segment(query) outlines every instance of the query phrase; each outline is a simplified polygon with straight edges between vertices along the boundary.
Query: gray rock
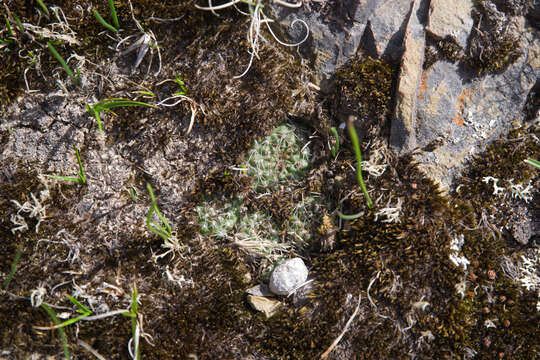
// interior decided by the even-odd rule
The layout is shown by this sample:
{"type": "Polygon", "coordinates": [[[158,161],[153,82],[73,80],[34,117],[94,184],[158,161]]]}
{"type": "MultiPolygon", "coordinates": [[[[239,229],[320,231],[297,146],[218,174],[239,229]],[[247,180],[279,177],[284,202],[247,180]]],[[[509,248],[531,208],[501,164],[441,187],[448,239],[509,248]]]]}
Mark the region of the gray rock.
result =
{"type": "Polygon", "coordinates": [[[269,289],[267,285],[261,284],[259,284],[247,290],[246,289],[246,293],[251,295],[263,297],[272,296],[274,295],[269,289]]]}
{"type": "Polygon", "coordinates": [[[473,25],[473,20],[471,14],[473,7],[473,0],[455,0],[451,1],[443,0],[432,0],[430,4],[429,13],[429,21],[427,30],[437,37],[443,39],[449,36],[453,38],[464,50],[467,45],[467,41],[473,25]]]}
{"type": "Polygon", "coordinates": [[[440,184],[443,190],[447,190],[458,175],[468,159],[484,149],[487,144],[505,134],[513,127],[512,122],[523,122],[523,108],[528,94],[540,75],[540,39],[537,31],[531,28],[526,28],[523,19],[515,22],[520,26],[522,55],[500,75],[484,75],[480,77],[466,72],[460,64],[453,64],[442,60],[423,71],[421,66],[424,49],[421,25],[415,18],[413,10],[406,32],[405,47],[396,97],[396,104],[391,133],[391,146],[397,153],[402,154],[418,148],[426,151],[415,154],[414,159],[420,164],[420,168],[432,179],[440,184]]]}
{"type": "Polygon", "coordinates": [[[295,9],[284,7],[276,3],[269,4],[273,10],[277,21],[282,25],[289,37],[295,41],[301,40],[305,35],[305,29],[297,23],[294,27],[290,26],[295,19],[304,20],[309,27],[311,35],[307,42],[300,47],[305,56],[314,59],[314,68],[319,81],[331,77],[335,70],[355,55],[362,41],[367,41],[366,47],[375,49],[373,56],[378,56],[385,52],[399,56],[403,30],[403,26],[406,22],[411,9],[411,0],[366,0],[364,1],[351,1],[324,3],[319,11],[310,10],[305,6],[295,9]]]}
{"type": "Polygon", "coordinates": [[[399,82],[397,89],[395,115],[396,120],[392,122],[391,135],[391,144],[400,152],[412,150],[416,145],[416,113],[418,93],[420,86],[425,47],[425,34],[424,29],[417,14],[417,10],[419,6],[419,0],[413,3],[413,10],[408,23],[404,43],[405,50],[402,57],[399,82]]]}
{"type": "Polygon", "coordinates": [[[404,32],[404,24],[408,23],[410,17],[417,17],[416,11],[418,11],[420,0],[406,1],[379,1],[375,9],[370,16],[368,26],[370,27],[366,31],[371,30],[373,35],[374,45],[376,51],[376,55],[379,56],[385,53],[397,61],[402,52],[404,32]]]}
{"type": "Polygon", "coordinates": [[[425,173],[440,184],[444,190],[449,188],[455,178],[460,172],[467,160],[484,149],[486,145],[509,131],[515,122],[520,123],[524,120],[523,110],[528,94],[540,75],[540,39],[531,32],[522,38],[523,55],[501,75],[488,75],[482,78],[470,79],[463,75],[458,66],[444,62],[439,62],[423,74],[425,89],[419,97],[416,124],[417,129],[416,140],[418,146],[422,147],[436,141],[443,143],[437,149],[414,156],[425,173]]]}
{"type": "Polygon", "coordinates": [[[285,261],[276,267],[270,276],[269,287],[274,294],[281,295],[288,295],[288,294],[306,281],[308,275],[308,271],[302,259],[298,258],[294,258],[285,261]]]}

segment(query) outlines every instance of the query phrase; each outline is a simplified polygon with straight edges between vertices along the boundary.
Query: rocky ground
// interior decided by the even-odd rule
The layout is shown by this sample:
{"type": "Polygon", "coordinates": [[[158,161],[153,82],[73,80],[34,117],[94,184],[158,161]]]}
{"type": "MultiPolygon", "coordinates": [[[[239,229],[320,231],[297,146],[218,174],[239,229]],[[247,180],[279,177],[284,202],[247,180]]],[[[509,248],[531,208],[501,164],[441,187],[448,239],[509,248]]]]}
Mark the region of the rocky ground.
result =
{"type": "Polygon", "coordinates": [[[114,1],[118,24],[107,1],[60,0],[43,2],[6,0],[0,9],[0,165],[0,359],[74,358],[223,359],[402,359],[533,359],[540,353],[540,232],[539,171],[528,159],[540,159],[539,133],[540,9],[533,0],[431,0],[303,1],[295,4],[279,1],[114,1]],[[366,191],[374,204],[370,206],[357,177],[357,162],[349,125],[358,133],[366,191]],[[139,101],[108,109],[116,100],[139,101]],[[105,104],[98,123],[94,109],[105,104]],[[98,21],[96,10],[108,24],[98,21]]]}

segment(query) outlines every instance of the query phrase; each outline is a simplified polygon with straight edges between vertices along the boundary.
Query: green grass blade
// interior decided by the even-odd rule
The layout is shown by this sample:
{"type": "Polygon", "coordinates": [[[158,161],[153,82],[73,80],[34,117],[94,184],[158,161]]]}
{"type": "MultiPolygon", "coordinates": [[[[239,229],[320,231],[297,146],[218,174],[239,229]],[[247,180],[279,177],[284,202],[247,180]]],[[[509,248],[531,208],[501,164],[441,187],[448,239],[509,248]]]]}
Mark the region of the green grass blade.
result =
{"type": "Polygon", "coordinates": [[[100,112],[96,111],[96,106],[98,106],[99,102],[93,106],[86,104],[86,107],[89,114],[96,119],[98,127],[99,132],[102,133],[103,133],[102,126],[100,118],[99,113],[100,112]]]}
{"type": "Polygon", "coordinates": [[[371,199],[369,195],[362,176],[362,156],[360,150],[358,138],[353,122],[350,119],[347,125],[354,149],[357,162],[357,166],[356,170],[357,176],[357,180],[366,198],[368,208],[372,208],[373,204],[371,199]]]}
{"type": "Polygon", "coordinates": [[[163,238],[164,241],[167,241],[170,237],[166,230],[160,226],[152,222],[152,217],[153,213],[155,210],[154,206],[151,206],[147,215],[147,227],[148,227],[150,231],[163,238]]]}
{"type": "Polygon", "coordinates": [[[340,144],[339,140],[339,136],[336,128],[335,127],[331,127],[330,130],[334,136],[335,140],[335,144],[336,145],[332,146],[331,150],[333,158],[335,158],[339,149],[340,144]]]}
{"type": "Polygon", "coordinates": [[[80,183],[80,178],[78,177],[61,176],[57,175],[47,175],[48,177],[59,180],[69,181],[73,182],[80,183]]]}
{"type": "Polygon", "coordinates": [[[181,91],[174,93],[174,95],[185,95],[187,94],[187,90],[183,81],[181,80],[180,75],[177,75],[174,81],[176,83],[180,86],[181,90],[181,91]]]}
{"type": "Polygon", "coordinates": [[[47,16],[51,16],[50,15],[49,11],[47,7],[42,0],[36,0],[39,5],[43,11],[47,16]]]}
{"type": "Polygon", "coordinates": [[[100,101],[93,105],[93,106],[86,104],[87,109],[91,116],[95,117],[97,121],[100,133],[103,133],[103,131],[99,113],[102,111],[108,111],[115,114],[110,110],[117,107],[130,106],[143,106],[147,107],[156,108],[155,105],[142,102],[118,98],[108,98],[100,101]]]}
{"type": "Polygon", "coordinates": [[[17,24],[21,32],[21,34],[25,32],[24,28],[20,19],[16,13],[13,13],[13,17],[14,17],[17,24]]]}
{"type": "Polygon", "coordinates": [[[363,212],[356,214],[350,215],[346,215],[338,211],[338,215],[341,219],[348,220],[353,220],[358,218],[362,216],[363,216],[363,212]]]}
{"type": "Polygon", "coordinates": [[[86,184],[86,180],[85,176],[84,171],[80,157],[79,150],[75,147],[76,156],[79,167],[79,174],[80,183],[82,184],[86,184]]]}
{"type": "MultiPolygon", "coordinates": [[[[138,314],[138,301],[137,303],[138,293],[137,288],[135,283],[134,282],[131,301],[130,308],[130,312],[132,316],[131,321],[132,333],[132,337],[135,343],[136,339],[137,328],[138,314]]],[[[136,348],[135,360],[139,360],[141,358],[140,351],[140,344],[136,348]]]]}
{"type": "Polygon", "coordinates": [[[112,16],[114,26],[118,29],[120,28],[119,22],[117,17],[116,8],[115,10],[114,0],[109,0],[109,6],[111,14],[111,18],[112,16]]]}
{"type": "Polygon", "coordinates": [[[157,205],[154,206],[154,211],[155,211],[158,217],[166,227],[166,229],[158,225],[159,228],[166,233],[170,235],[172,232],[172,230],[168,222],[161,213],[157,207],[157,205]]]}
{"type": "Polygon", "coordinates": [[[15,256],[13,262],[12,261],[10,272],[8,276],[4,282],[3,289],[7,290],[12,279],[16,271],[22,252],[23,247],[21,243],[17,248],[15,256]]]}
{"type": "MultiPolygon", "coordinates": [[[[66,336],[64,330],[61,328],[57,328],[61,340],[65,358],[69,360],[71,359],[66,336]]],[[[55,313],[50,307],[43,303],[42,302],[41,306],[47,313],[51,318],[55,324],[55,325],[59,325],[60,321],[57,317],[55,313]]]]}
{"type": "Polygon", "coordinates": [[[137,196],[134,189],[132,188],[134,187],[132,187],[128,189],[128,192],[130,196],[135,203],[137,203],[138,199],[137,200],[137,196]]]}
{"type": "Polygon", "coordinates": [[[69,295],[68,296],[68,300],[78,307],[79,307],[78,312],[82,312],[82,314],[87,314],[89,315],[93,312],[87,308],[75,298],[69,295]]]}
{"type": "Polygon", "coordinates": [[[150,184],[147,182],[147,188],[149,192],[151,200],[151,206],[147,214],[147,226],[151,232],[155,233],[161,237],[166,241],[171,237],[172,233],[170,226],[165,218],[161,214],[158,209],[157,204],[153,190],[150,184]],[[155,211],[158,217],[164,224],[167,228],[161,226],[152,222],[152,216],[155,211]]]}
{"type": "Polygon", "coordinates": [[[84,318],[89,316],[91,314],[82,314],[74,318],[69,319],[59,324],[55,324],[58,326],[55,328],[60,329],[67,326],[68,326],[77,322],[84,318]]]}
{"type": "Polygon", "coordinates": [[[15,36],[12,29],[10,22],[6,16],[4,16],[7,28],[8,33],[10,37],[15,37],[15,36]]]}
{"type": "Polygon", "coordinates": [[[147,107],[156,108],[156,106],[152,104],[150,104],[143,102],[129,100],[121,99],[107,99],[110,100],[102,104],[99,108],[103,110],[109,110],[117,107],[132,106],[143,106],[147,107]]]}
{"type": "Polygon", "coordinates": [[[141,90],[136,92],[142,95],[146,95],[152,97],[156,97],[156,96],[153,92],[144,90],[141,90]]]}
{"type": "Polygon", "coordinates": [[[540,162],[534,159],[529,159],[531,158],[527,159],[526,158],[525,162],[535,167],[540,169],[540,162]]]}
{"type": "Polygon", "coordinates": [[[105,21],[98,12],[98,11],[94,9],[93,12],[93,13],[95,17],[103,26],[109,30],[114,31],[112,32],[117,32],[118,30],[110,24],[105,21]]]}
{"type": "Polygon", "coordinates": [[[77,80],[74,74],[68,66],[64,60],[54,47],[50,41],[49,42],[48,40],[47,45],[50,51],[57,60],[72,79],[73,81],[77,80]]]}
{"type": "Polygon", "coordinates": [[[137,300],[138,296],[138,291],[135,283],[132,294],[131,305],[131,310],[134,315],[137,315],[138,313],[138,304],[137,300]]]}

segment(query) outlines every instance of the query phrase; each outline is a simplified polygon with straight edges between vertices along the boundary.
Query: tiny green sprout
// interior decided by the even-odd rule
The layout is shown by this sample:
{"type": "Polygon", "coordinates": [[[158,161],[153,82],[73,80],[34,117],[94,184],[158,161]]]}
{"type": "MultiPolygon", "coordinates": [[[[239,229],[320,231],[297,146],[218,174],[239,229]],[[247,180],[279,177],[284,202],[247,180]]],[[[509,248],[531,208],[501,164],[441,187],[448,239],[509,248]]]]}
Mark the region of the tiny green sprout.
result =
{"type": "Polygon", "coordinates": [[[150,104],[142,102],[118,98],[110,98],[108,99],[102,100],[97,103],[93,105],[86,104],[86,107],[90,115],[96,119],[98,127],[100,133],[103,133],[102,125],[100,115],[100,111],[107,111],[115,115],[117,115],[110,110],[117,107],[132,106],[144,106],[154,108],[157,106],[150,104]]]}
{"type": "Polygon", "coordinates": [[[48,16],[50,16],[50,15],[49,11],[47,7],[42,0],[36,0],[39,5],[44,13],[48,16]]]}
{"type": "Polygon", "coordinates": [[[143,95],[147,97],[151,97],[152,98],[156,97],[155,93],[154,93],[150,91],[144,90],[139,90],[141,91],[136,91],[136,93],[143,95]]]}
{"type": "Polygon", "coordinates": [[[23,248],[22,244],[17,247],[17,248],[13,262],[12,261],[10,272],[8,276],[4,281],[3,290],[7,290],[12,279],[16,271],[22,252],[23,248]]]}
{"type": "Polygon", "coordinates": [[[540,162],[534,159],[530,159],[530,158],[525,160],[523,160],[527,163],[539,169],[540,169],[540,162]]]}
{"type": "Polygon", "coordinates": [[[128,192],[133,201],[136,203],[138,199],[137,200],[137,196],[133,187],[132,187],[128,189],[128,192]]]}
{"type": "Polygon", "coordinates": [[[97,10],[93,9],[93,14],[100,24],[102,25],[109,30],[114,32],[118,32],[118,29],[113,26],[104,20],[97,10]]]}
{"type": "Polygon", "coordinates": [[[50,51],[57,60],[61,65],[66,72],[71,77],[74,82],[79,83],[80,81],[80,76],[76,77],[65,61],[57,51],[50,40],[49,42],[48,40],[47,45],[50,51]]]}
{"type": "Polygon", "coordinates": [[[331,127],[330,130],[334,136],[335,140],[335,144],[333,145],[331,149],[332,157],[335,158],[339,150],[340,143],[339,140],[339,136],[337,131],[335,127],[331,127]]]}
{"type": "Polygon", "coordinates": [[[160,212],[157,205],[153,190],[150,184],[148,182],[147,187],[149,192],[151,200],[151,205],[147,215],[147,219],[146,223],[149,230],[154,233],[160,236],[166,243],[172,236],[172,231],[170,225],[160,212]],[[157,224],[152,221],[152,217],[155,211],[162,224],[157,224]]]}
{"type": "MultiPolygon", "coordinates": [[[[71,359],[66,336],[63,328],[59,327],[57,329],[60,336],[61,341],[64,353],[64,355],[65,359],[69,360],[71,359]]],[[[57,326],[61,324],[61,323],[56,314],[49,306],[42,302],[41,306],[51,318],[55,324],[57,326]]]]}
{"type": "Polygon", "coordinates": [[[357,214],[350,215],[346,215],[338,211],[338,215],[341,219],[348,220],[353,220],[358,218],[362,216],[365,213],[361,212],[357,214]]]}
{"type": "Polygon", "coordinates": [[[119,22],[118,19],[117,14],[114,3],[114,0],[110,0],[108,1],[112,19],[113,19],[114,26],[118,29],[120,28],[119,22]]]}
{"type": "Polygon", "coordinates": [[[78,176],[76,177],[63,176],[55,175],[48,175],[50,178],[79,183],[79,184],[84,185],[86,184],[86,179],[81,159],[80,158],[79,150],[75,147],[74,147],[77,160],[79,168],[78,176]]]}
{"type": "MultiPolygon", "coordinates": [[[[140,338],[140,334],[138,320],[138,293],[137,288],[135,283],[133,287],[131,299],[130,304],[129,311],[122,313],[122,315],[132,318],[131,319],[132,337],[135,350],[134,353],[133,359],[140,360],[141,358],[139,342],[140,338]]],[[[131,354],[131,348],[130,351],[131,354]]]]}
{"type": "Polygon", "coordinates": [[[181,79],[180,75],[177,75],[174,81],[176,83],[180,86],[181,90],[182,91],[175,92],[174,95],[187,95],[187,90],[184,83],[181,79]]]}
{"type": "Polygon", "coordinates": [[[76,312],[81,314],[73,318],[71,318],[59,324],[55,324],[55,328],[59,329],[68,326],[77,322],[91,315],[92,311],[87,308],[72,296],[68,295],[68,300],[73,303],[77,307],[76,312]]]}

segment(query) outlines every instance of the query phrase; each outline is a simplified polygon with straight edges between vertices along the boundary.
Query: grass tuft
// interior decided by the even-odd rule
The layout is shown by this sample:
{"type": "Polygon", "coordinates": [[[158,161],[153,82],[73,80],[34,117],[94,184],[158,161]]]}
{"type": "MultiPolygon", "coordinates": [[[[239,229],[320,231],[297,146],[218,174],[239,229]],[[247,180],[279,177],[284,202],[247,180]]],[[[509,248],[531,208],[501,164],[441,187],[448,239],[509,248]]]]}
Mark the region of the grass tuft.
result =
{"type": "Polygon", "coordinates": [[[334,136],[335,140],[335,144],[333,145],[331,149],[332,157],[335,158],[339,150],[340,143],[339,140],[339,136],[337,131],[335,127],[331,127],[330,130],[334,136]]]}
{"type": "Polygon", "coordinates": [[[17,247],[15,257],[12,263],[9,275],[8,276],[4,282],[3,289],[7,290],[12,279],[16,271],[22,252],[23,247],[22,244],[17,247]]]}
{"type": "Polygon", "coordinates": [[[93,105],[86,104],[87,109],[90,115],[96,119],[98,126],[99,132],[103,133],[102,125],[100,115],[100,111],[108,111],[114,114],[115,113],[110,110],[117,107],[132,106],[144,106],[154,108],[157,106],[150,104],[142,102],[118,98],[111,98],[102,100],[97,103],[93,105]]]}
{"type": "Polygon", "coordinates": [[[100,24],[101,24],[106,28],[114,32],[118,32],[118,29],[113,26],[104,20],[102,16],[100,15],[98,11],[94,9],[93,12],[93,14],[100,24]]]}
{"type": "Polygon", "coordinates": [[[15,37],[15,36],[12,29],[10,22],[7,17],[5,17],[6,27],[7,27],[8,35],[11,37],[15,37]]]}
{"type": "Polygon", "coordinates": [[[149,230],[154,233],[162,237],[165,242],[168,242],[172,235],[172,231],[170,225],[160,212],[157,206],[157,204],[153,190],[150,184],[147,184],[147,188],[149,192],[151,199],[151,206],[149,210],[147,215],[147,219],[146,223],[149,230]],[[157,224],[152,221],[152,217],[155,212],[162,224],[157,224]]]}
{"type": "Polygon", "coordinates": [[[79,150],[75,147],[74,147],[77,160],[79,168],[78,176],[76,177],[63,176],[55,175],[48,175],[50,178],[79,183],[79,184],[84,185],[86,184],[86,179],[81,159],[80,158],[79,150]]]}

